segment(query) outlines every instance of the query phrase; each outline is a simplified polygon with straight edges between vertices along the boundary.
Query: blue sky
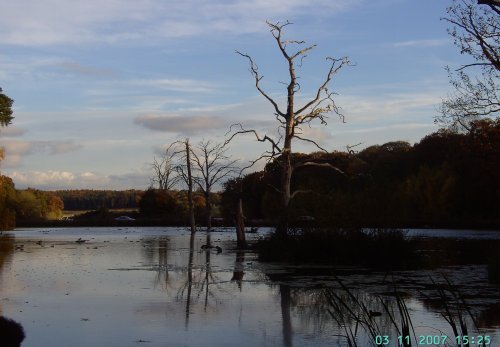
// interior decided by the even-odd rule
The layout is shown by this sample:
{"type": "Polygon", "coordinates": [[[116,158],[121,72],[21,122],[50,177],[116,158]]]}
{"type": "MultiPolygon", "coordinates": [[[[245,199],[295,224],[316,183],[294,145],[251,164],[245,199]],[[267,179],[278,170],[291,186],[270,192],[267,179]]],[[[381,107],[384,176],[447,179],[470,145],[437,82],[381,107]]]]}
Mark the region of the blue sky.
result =
{"type": "MultiPolygon", "coordinates": [[[[281,102],[286,88],[279,81],[287,81],[286,66],[264,21],[292,21],[294,25],[286,27],[285,37],[319,45],[306,58],[300,71],[302,90],[300,100],[307,100],[321,82],[328,68],[325,56],[339,57],[348,56],[353,65],[342,70],[329,85],[338,95],[336,100],[346,117],[345,125],[332,115],[327,127],[318,125],[307,132],[328,150],[345,150],[346,145],[364,143],[360,148],[395,140],[405,140],[413,144],[437,129],[433,122],[440,101],[451,91],[444,65],[457,66],[464,61],[446,32],[446,23],[440,20],[451,1],[373,0],[273,0],[239,1],[102,0],[71,1],[59,0],[0,0],[0,87],[15,100],[15,118],[12,126],[0,130],[0,144],[6,149],[6,158],[0,166],[2,173],[12,177],[18,188],[32,187],[46,189],[90,188],[108,189],[147,188],[151,174],[150,163],[166,144],[189,136],[193,144],[203,139],[223,140],[230,124],[238,122],[272,134],[276,127],[272,107],[257,92],[246,60],[236,54],[235,49],[250,54],[264,76],[261,87],[281,102]]],[[[244,161],[252,159],[266,148],[249,138],[241,137],[231,146],[231,155],[244,161]]],[[[313,151],[311,144],[294,146],[299,151],[313,151]]]]}

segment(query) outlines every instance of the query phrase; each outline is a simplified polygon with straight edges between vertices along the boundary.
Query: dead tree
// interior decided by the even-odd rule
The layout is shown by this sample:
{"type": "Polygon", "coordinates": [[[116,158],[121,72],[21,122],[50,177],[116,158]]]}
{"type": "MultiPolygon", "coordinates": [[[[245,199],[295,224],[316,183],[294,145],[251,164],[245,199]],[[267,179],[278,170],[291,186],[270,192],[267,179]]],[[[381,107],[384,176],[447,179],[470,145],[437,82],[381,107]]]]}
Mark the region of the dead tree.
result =
{"type": "Polygon", "coordinates": [[[195,148],[191,148],[192,159],[194,166],[194,170],[196,174],[193,180],[202,192],[205,198],[206,213],[207,221],[207,229],[211,230],[211,225],[213,204],[211,194],[215,186],[232,174],[236,172],[236,168],[234,165],[237,160],[231,160],[229,156],[226,155],[226,149],[220,144],[215,144],[211,141],[201,141],[195,148]]]}
{"type": "Polygon", "coordinates": [[[191,149],[189,143],[189,139],[186,139],[185,142],[186,163],[187,171],[187,175],[188,195],[189,215],[190,227],[193,234],[196,230],[194,213],[193,192],[193,182],[191,168],[191,164],[190,155],[191,149]]]}
{"type": "Polygon", "coordinates": [[[196,232],[195,218],[194,212],[193,191],[193,180],[191,164],[191,155],[192,151],[189,142],[188,138],[182,141],[175,141],[168,147],[172,149],[172,157],[174,164],[174,169],[177,173],[179,180],[182,180],[186,185],[188,189],[188,199],[189,221],[191,232],[194,233],[196,232]]]}
{"type": "Polygon", "coordinates": [[[441,19],[452,25],[448,32],[461,54],[465,54],[471,58],[471,62],[454,69],[446,67],[454,92],[443,101],[440,108],[441,115],[436,118],[436,122],[448,126],[452,129],[470,131],[470,123],[484,117],[498,116],[500,109],[500,87],[498,83],[500,79],[500,1],[494,1],[454,0],[452,4],[447,10],[447,17],[441,19]]]}
{"type": "MultiPolygon", "coordinates": [[[[276,159],[281,164],[281,175],[280,186],[275,188],[280,193],[282,213],[276,232],[281,236],[287,236],[288,228],[288,212],[291,199],[301,191],[291,192],[291,181],[293,170],[302,165],[315,165],[315,163],[297,163],[292,165],[292,144],[295,139],[313,144],[321,150],[326,151],[313,139],[303,136],[302,127],[318,122],[323,125],[327,125],[327,118],[330,113],[337,114],[344,123],[344,117],[332,98],[336,94],[327,88],[335,75],[350,62],[346,57],[338,59],[327,57],[326,59],[329,65],[326,76],[315,91],[312,98],[300,106],[296,105],[296,94],[301,90],[296,73],[296,66],[301,66],[303,60],[316,45],[307,46],[304,41],[290,40],[283,39],[283,32],[285,27],[292,23],[288,22],[267,23],[288,68],[289,81],[286,90],[286,108],[280,107],[277,101],[264,91],[261,84],[263,78],[256,64],[250,55],[237,51],[235,52],[249,61],[250,71],[254,79],[256,88],[261,95],[270,102],[274,109],[274,115],[277,121],[279,136],[278,138],[267,135],[262,135],[253,129],[247,129],[241,124],[232,125],[229,134],[228,143],[236,136],[242,134],[252,134],[257,140],[268,144],[271,148],[250,164],[250,166],[263,159],[270,161],[276,159]],[[299,47],[292,51],[291,46],[299,47]]],[[[339,170],[330,165],[335,170],[339,170]]]]}
{"type": "Polygon", "coordinates": [[[243,249],[247,248],[245,229],[245,217],[243,211],[243,177],[236,177],[228,180],[223,185],[222,201],[226,208],[229,207],[229,211],[228,211],[235,226],[237,239],[237,249],[243,249]]]}
{"type": "Polygon", "coordinates": [[[174,188],[176,184],[180,181],[181,177],[179,176],[175,166],[175,159],[176,153],[175,148],[175,143],[171,143],[165,150],[160,158],[154,158],[152,165],[153,172],[153,176],[151,179],[151,186],[153,187],[157,186],[161,190],[170,190],[174,188]]]}

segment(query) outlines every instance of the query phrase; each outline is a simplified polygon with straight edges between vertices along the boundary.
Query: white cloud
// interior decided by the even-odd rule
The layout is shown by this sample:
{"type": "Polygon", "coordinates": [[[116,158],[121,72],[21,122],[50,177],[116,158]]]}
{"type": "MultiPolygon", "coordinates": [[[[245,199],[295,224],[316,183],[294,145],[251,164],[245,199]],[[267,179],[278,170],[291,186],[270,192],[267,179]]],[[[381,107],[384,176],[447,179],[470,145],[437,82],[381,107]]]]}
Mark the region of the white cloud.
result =
{"type": "Polygon", "coordinates": [[[205,81],[188,79],[173,79],[165,78],[163,79],[147,79],[133,80],[126,83],[132,86],[147,87],[158,89],[183,92],[200,93],[200,92],[204,93],[213,91],[215,88],[214,84],[205,81]]]}
{"type": "Polygon", "coordinates": [[[211,116],[183,116],[175,114],[150,114],[137,117],[134,122],[151,130],[157,131],[186,134],[193,134],[202,131],[227,128],[228,123],[219,117],[211,116]]]}
{"type": "Polygon", "coordinates": [[[411,40],[399,42],[393,44],[394,47],[414,47],[418,48],[429,47],[435,47],[442,46],[446,45],[450,43],[450,39],[423,39],[421,40],[411,40]]]}
{"type": "Polygon", "coordinates": [[[39,143],[42,147],[45,146],[50,154],[61,154],[76,151],[84,147],[83,146],[83,145],[75,143],[76,142],[70,141],[59,142],[51,141],[48,141],[44,142],[39,143]]]}
{"type": "Polygon", "coordinates": [[[15,171],[9,174],[18,188],[31,187],[41,189],[56,189],[64,187],[69,188],[87,188],[101,186],[107,183],[107,178],[91,172],[85,172],[77,174],[67,171],[29,171],[25,172],[15,171]]]}
{"type": "Polygon", "coordinates": [[[149,177],[147,172],[134,172],[118,175],[104,175],[94,172],[89,171],[76,173],[68,171],[14,171],[8,174],[13,180],[17,188],[23,189],[29,187],[48,190],[67,189],[129,189],[133,188],[140,189],[147,189],[149,182],[149,177]]]}
{"type": "Polygon", "coordinates": [[[46,153],[53,155],[62,154],[79,150],[84,146],[80,145],[71,140],[63,141],[38,141],[16,140],[7,139],[2,143],[5,150],[5,158],[1,166],[8,168],[17,167],[22,164],[22,161],[25,156],[31,155],[37,153],[46,153]]]}
{"type": "Polygon", "coordinates": [[[310,15],[335,14],[356,6],[363,1],[341,0],[313,0],[305,2],[301,0],[256,0],[252,1],[240,0],[226,1],[222,0],[208,1],[193,0],[177,1],[147,0],[94,0],[80,1],[50,0],[41,2],[36,0],[20,0],[3,3],[0,15],[0,43],[35,46],[58,44],[80,44],[90,42],[114,43],[128,41],[145,42],[157,39],[199,35],[212,35],[216,33],[241,33],[265,30],[264,18],[292,18],[298,15],[310,15]]]}
{"type": "Polygon", "coordinates": [[[338,97],[339,103],[345,111],[347,122],[364,123],[385,122],[405,116],[413,116],[417,113],[427,112],[426,118],[431,122],[437,106],[442,100],[440,96],[432,91],[417,93],[413,92],[403,93],[388,93],[384,95],[371,96],[365,95],[342,95],[338,97]]]}
{"type": "Polygon", "coordinates": [[[3,127],[5,128],[0,128],[0,136],[3,137],[16,137],[24,135],[26,132],[26,130],[22,128],[11,125],[13,126],[3,127]]]}
{"type": "Polygon", "coordinates": [[[72,74],[82,75],[86,76],[103,77],[111,77],[115,76],[115,72],[111,69],[105,68],[100,68],[84,65],[76,61],[64,60],[57,64],[60,68],[72,74]]]}

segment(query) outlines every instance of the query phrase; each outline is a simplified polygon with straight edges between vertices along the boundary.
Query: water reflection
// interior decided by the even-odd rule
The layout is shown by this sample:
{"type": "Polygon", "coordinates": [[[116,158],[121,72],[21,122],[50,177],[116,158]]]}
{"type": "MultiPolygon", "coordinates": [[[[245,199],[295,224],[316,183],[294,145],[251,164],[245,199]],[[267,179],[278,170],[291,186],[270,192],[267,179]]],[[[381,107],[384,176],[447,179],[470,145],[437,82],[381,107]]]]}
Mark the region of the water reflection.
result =
{"type": "MultiPolygon", "coordinates": [[[[12,235],[6,234],[0,234],[0,290],[2,289],[2,285],[4,282],[2,278],[4,269],[5,266],[11,263],[15,247],[15,239],[12,235]]],[[[0,304],[0,315],[2,312],[2,308],[0,304]]]]}
{"type": "MultiPolygon", "coordinates": [[[[3,298],[4,314],[24,324],[28,336],[22,347],[101,346],[105,345],[136,346],[139,342],[150,341],[147,346],[224,345],[255,346],[301,346],[348,345],[348,338],[356,339],[358,346],[374,345],[374,333],[393,336],[404,331],[404,310],[400,311],[398,299],[403,299],[417,332],[427,333],[429,325],[451,335],[448,324],[439,316],[442,307],[423,296],[436,290],[429,283],[430,271],[410,271],[395,273],[391,276],[358,269],[307,268],[290,264],[260,264],[252,252],[238,250],[231,233],[189,233],[159,229],[156,235],[140,233],[140,229],[136,233],[105,235],[90,234],[67,237],[68,242],[49,235],[43,235],[43,243],[56,247],[38,246],[39,236],[16,241],[26,245],[26,252],[16,252],[14,239],[0,238],[0,265],[7,281],[1,281],[3,298]],[[78,236],[91,241],[83,245],[74,244],[78,236]],[[60,341],[54,340],[61,328],[66,337],[60,341]],[[221,253],[214,247],[222,247],[221,253]]],[[[475,266],[447,268],[450,280],[460,284],[467,301],[471,301],[480,328],[498,329],[500,298],[494,287],[487,284],[487,268],[475,266]]]]}
{"type": "Polygon", "coordinates": [[[237,249],[236,252],[236,261],[235,259],[233,274],[231,280],[232,281],[236,282],[240,291],[242,290],[242,286],[243,278],[245,273],[244,272],[245,252],[241,249],[237,249]]]}
{"type": "Polygon", "coordinates": [[[14,253],[15,245],[15,240],[14,236],[7,234],[0,234],[0,276],[4,266],[5,265],[11,262],[13,251],[14,253]]]}
{"type": "MultiPolygon", "coordinates": [[[[410,335],[413,311],[406,304],[406,300],[413,306],[424,307],[431,311],[442,312],[442,302],[436,304],[417,289],[423,285],[416,280],[409,284],[405,273],[398,277],[373,274],[364,277],[371,278],[373,283],[360,284],[357,276],[346,276],[347,285],[330,274],[327,283],[313,284],[319,278],[303,276],[311,271],[304,269],[299,269],[300,276],[286,274],[268,274],[267,279],[277,284],[277,297],[279,301],[281,328],[281,344],[286,347],[293,346],[296,339],[296,333],[302,336],[309,334],[335,336],[336,344],[345,345],[354,342],[373,346],[377,335],[388,335],[394,337],[400,335],[410,335]],[[403,284],[404,289],[413,288],[412,294],[405,299],[404,296],[410,294],[395,290],[396,283],[403,284]],[[354,283],[352,290],[348,287],[354,283]]],[[[184,328],[189,330],[194,308],[198,303],[205,313],[212,299],[214,303],[227,303],[235,294],[224,285],[225,281],[212,271],[213,257],[220,255],[215,250],[210,232],[198,237],[198,246],[196,246],[196,234],[190,234],[188,252],[184,253],[187,258],[187,265],[179,270],[184,273],[185,283],[178,289],[176,300],[185,304],[184,328]]],[[[237,284],[237,290],[241,293],[250,288],[245,287],[245,251],[235,249],[232,253],[233,265],[229,282],[237,284]]],[[[168,247],[170,241],[166,239],[157,243],[158,256],[148,254],[149,260],[158,258],[158,269],[165,272],[164,277],[168,279],[169,260],[168,247]]],[[[494,321],[490,316],[495,315],[497,310],[478,312],[478,322],[485,322],[489,328],[494,321]]],[[[238,322],[241,323],[245,316],[244,306],[240,304],[238,322]]],[[[179,240],[174,240],[172,248],[179,249],[179,240]]],[[[447,329],[446,322],[441,322],[440,329],[447,329]]],[[[414,319],[417,323],[420,319],[418,313],[414,319]]]]}
{"type": "MultiPolygon", "coordinates": [[[[191,233],[190,237],[189,250],[189,256],[187,272],[187,295],[186,299],[185,320],[185,328],[188,329],[189,325],[189,319],[191,300],[192,289],[193,279],[193,265],[194,247],[194,243],[195,233],[191,233]]],[[[183,295],[181,290],[181,299],[183,295]]]]}
{"type": "Polygon", "coordinates": [[[292,339],[293,332],[292,327],[291,314],[290,309],[291,311],[291,303],[290,286],[282,284],[280,284],[279,287],[281,303],[282,326],[283,338],[283,344],[285,347],[289,347],[293,346],[292,339]]]}

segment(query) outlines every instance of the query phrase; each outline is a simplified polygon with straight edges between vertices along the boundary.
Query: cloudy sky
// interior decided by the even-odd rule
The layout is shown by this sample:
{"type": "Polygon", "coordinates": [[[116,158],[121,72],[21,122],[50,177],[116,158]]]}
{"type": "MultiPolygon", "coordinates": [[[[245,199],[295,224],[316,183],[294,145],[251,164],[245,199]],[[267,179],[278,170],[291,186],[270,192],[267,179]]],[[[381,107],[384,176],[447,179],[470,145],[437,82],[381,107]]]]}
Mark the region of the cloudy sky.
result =
{"type": "MultiPolygon", "coordinates": [[[[328,68],[326,57],[348,57],[353,64],[337,74],[329,88],[338,94],[336,101],[345,115],[345,125],[332,115],[327,127],[317,126],[306,131],[328,150],[345,150],[347,145],[363,143],[359,148],[395,140],[405,140],[413,144],[436,129],[433,120],[440,102],[450,91],[444,65],[457,66],[463,61],[446,32],[446,23],[440,20],[451,0],[286,0],[72,0],[0,0],[0,86],[14,101],[15,118],[11,127],[0,129],[0,145],[6,149],[6,157],[0,168],[2,173],[12,177],[18,188],[65,189],[71,188],[144,189],[149,186],[150,163],[167,143],[188,137],[195,143],[205,138],[222,142],[230,124],[237,122],[272,134],[275,127],[273,108],[257,92],[246,60],[234,52],[238,50],[252,55],[264,77],[262,87],[278,100],[283,101],[287,69],[265,22],[291,20],[294,24],[286,28],[285,37],[319,45],[303,62],[299,71],[301,86],[300,100],[306,101],[322,81],[328,68]]],[[[234,142],[231,152],[234,157],[250,160],[267,148],[245,136],[234,142]]],[[[296,150],[305,151],[315,150],[309,145],[298,145],[296,150]]]]}

